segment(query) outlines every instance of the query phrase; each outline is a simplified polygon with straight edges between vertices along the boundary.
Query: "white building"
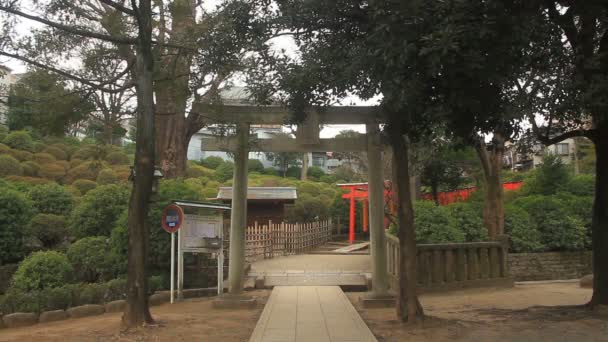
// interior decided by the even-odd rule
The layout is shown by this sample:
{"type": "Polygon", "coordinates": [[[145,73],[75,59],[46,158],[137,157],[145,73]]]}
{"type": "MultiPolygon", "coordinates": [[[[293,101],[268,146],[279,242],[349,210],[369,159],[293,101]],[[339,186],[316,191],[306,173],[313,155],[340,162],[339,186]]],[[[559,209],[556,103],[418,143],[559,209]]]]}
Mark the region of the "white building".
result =
{"type": "Polygon", "coordinates": [[[535,149],[532,159],[533,159],[533,167],[535,168],[540,165],[543,161],[543,156],[546,154],[552,154],[558,156],[562,160],[563,164],[567,165],[573,163],[576,159],[576,153],[577,149],[576,144],[576,140],[573,138],[568,138],[556,144],[547,146],[542,145],[538,145],[535,149]]]}
{"type": "Polygon", "coordinates": [[[7,125],[7,116],[8,108],[7,104],[10,87],[18,81],[18,76],[12,73],[11,69],[0,64],[0,125],[7,125]]]}

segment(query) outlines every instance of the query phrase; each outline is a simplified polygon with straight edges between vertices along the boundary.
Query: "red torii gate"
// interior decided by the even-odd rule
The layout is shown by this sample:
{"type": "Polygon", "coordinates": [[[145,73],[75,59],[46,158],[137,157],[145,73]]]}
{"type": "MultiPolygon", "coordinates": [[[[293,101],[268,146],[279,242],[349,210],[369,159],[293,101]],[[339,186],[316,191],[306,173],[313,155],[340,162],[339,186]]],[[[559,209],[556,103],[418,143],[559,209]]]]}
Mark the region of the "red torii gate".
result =
{"type": "MultiPolygon", "coordinates": [[[[355,239],[355,222],[356,218],[355,205],[355,201],[359,200],[363,201],[363,231],[367,232],[369,228],[369,213],[368,190],[368,183],[344,183],[342,184],[336,184],[341,188],[350,191],[347,193],[342,195],[342,198],[349,199],[350,203],[349,214],[349,241],[352,245],[355,239]]],[[[390,199],[391,193],[390,189],[391,185],[390,181],[385,181],[384,185],[385,187],[384,193],[385,203],[391,203],[391,212],[393,211],[392,204],[393,203],[390,199]]],[[[385,216],[385,229],[387,224],[387,220],[385,216]]]]}

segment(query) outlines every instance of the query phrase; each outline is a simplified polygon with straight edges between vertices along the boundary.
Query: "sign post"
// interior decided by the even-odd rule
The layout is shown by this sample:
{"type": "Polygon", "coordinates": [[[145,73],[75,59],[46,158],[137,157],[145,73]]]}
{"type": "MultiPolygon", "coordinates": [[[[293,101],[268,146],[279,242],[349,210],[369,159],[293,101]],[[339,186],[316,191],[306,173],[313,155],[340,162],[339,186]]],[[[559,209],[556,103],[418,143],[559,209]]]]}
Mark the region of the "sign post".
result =
{"type": "MultiPolygon", "coordinates": [[[[179,230],[183,222],[184,216],[183,210],[178,206],[174,204],[168,206],[163,210],[161,222],[163,229],[171,234],[171,256],[170,273],[170,302],[174,304],[175,264],[175,232],[179,230]]],[[[178,278],[178,283],[180,280],[178,278]]]]}

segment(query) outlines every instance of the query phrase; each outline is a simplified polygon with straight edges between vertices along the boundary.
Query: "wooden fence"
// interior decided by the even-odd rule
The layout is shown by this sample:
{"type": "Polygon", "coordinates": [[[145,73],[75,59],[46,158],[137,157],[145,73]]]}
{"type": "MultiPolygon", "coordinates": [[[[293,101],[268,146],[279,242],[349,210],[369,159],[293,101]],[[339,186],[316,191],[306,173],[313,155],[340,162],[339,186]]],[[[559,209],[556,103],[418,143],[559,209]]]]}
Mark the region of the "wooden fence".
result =
{"type": "MultiPolygon", "coordinates": [[[[508,244],[504,242],[493,241],[491,242],[459,243],[441,244],[421,244],[417,246],[417,260],[418,286],[425,290],[459,288],[483,286],[512,286],[513,281],[509,274],[507,262],[508,252],[508,244]]],[[[387,233],[388,270],[390,286],[395,289],[398,287],[399,253],[399,239],[387,233]]]]}
{"type": "Polygon", "coordinates": [[[311,250],[318,246],[325,244],[331,238],[333,226],[331,219],[330,220],[307,223],[274,223],[270,221],[266,224],[260,224],[256,222],[253,226],[247,227],[246,232],[246,245],[245,254],[247,262],[252,262],[256,260],[272,258],[276,256],[282,256],[300,254],[311,250]]]}

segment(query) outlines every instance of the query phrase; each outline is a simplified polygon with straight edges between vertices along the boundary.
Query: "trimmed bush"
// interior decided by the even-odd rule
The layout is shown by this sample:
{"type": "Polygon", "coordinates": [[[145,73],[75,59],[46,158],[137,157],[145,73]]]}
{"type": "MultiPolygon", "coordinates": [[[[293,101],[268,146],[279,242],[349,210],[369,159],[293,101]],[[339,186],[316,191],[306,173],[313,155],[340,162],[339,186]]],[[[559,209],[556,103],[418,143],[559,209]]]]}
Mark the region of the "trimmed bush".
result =
{"type": "Polygon", "coordinates": [[[48,163],[42,165],[39,171],[39,175],[44,178],[51,179],[57,181],[61,180],[66,174],[65,168],[62,164],[56,163],[48,163]]]}
{"type": "Polygon", "coordinates": [[[252,172],[263,173],[264,171],[264,166],[260,160],[256,159],[248,159],[248,172],[252,172]]]}
{"type": "Polygon", "coordinates": [[[22,262],[14,275],[12,279],[12,288],[25,292],[30,291],[41,290],[55,287],[59,287],[69,282],[74,271],[65,254],[54,251],[34,252],[22,262]]]}
{"type": "Polygon", "coordinates": [[[307,176],[317,180],[321,179],[321,177],[325,176],[325,173],[323,169],[319,167],[315,166],[313,166],[309,168],[307,172],[307,176]]]}
{"type": "Polygon", "coordinates": [[[104,169],[99,172],[99,173],[97,177],[97,183],[100,185],[114,184],[118,184],[119,183],[119,179],[116,173],[111,169],[104,169]]]}
{"type": "Polygon", "coordinates": [[[74,200],[70,192],[64,187],[54,184],[50,184],[46,185],[42,185],[32,188],[29,192],[29,197],[32,201],[34,206],[39,212],[47,214],[52,214],[65,216],[69,215],[73,208],[74,204],[74,200]]]}
{"type": "Polygon", "coordinates": [[[278,176],[279,174],[277,170],[275,168],[271,167],[267,167],[266,169],[265,167],[262,173],[266,175],[274,176],[278,176]]]}
{"type": "Polygon", "coordinates": [[[302,194],[292,207],[289,207],[286,211],[286,216],[289,222],[311,222],[326,219],[329,217],[329,206],[318,197],[314,197],[308,194],[302,194]]]}
{"type": "Polygon", "coordinates": [[[33,156],[32,160],[40,164],[42,164],[51,163],[56,161],[56,159],[52,154],[46,153],[35,153],[33,156]]]}
{"type": "Polygon", "coordinates": [[[41,213],[32,218],[27,226],[26,233],[27,235],[36,239],[40,242],[45,249],[53,248],[68,238],[68,230],[66,219],[66,217],[52,214],[45,214],[41,213]]]}
{"type": "Polygon", "coordinates": [[[0,154],[5,154],[10,153],[8,152],[12,149],[10,147],[4,144],[0,143],[0,154]]]}
{"type": "Polygon", "coordinates": [[[457,226],[464,234],[466,242],[473,242],[484,241],[488,239],[487,229],[483,225],[482,213],[477,206],[462,202],[458,202],[447,206],[451,215],[456,221],[457,226]]]}
{"type": "Polygon", "coordinates": [[[335,176],[331,175],[327,175],[320,177],[319,181],[330,184],[333,184],[337,182],[337,178],[335,176]]]}
{"type": "Polygon", "coordinates": [[[209,177],[213,175],[213,171],[207,168],[193,164],[189,164],[186,170],[186,177],[189,178],[209,177]]]}
{"type": "Polygon", "coordinates": [[[574,195],[581,196],[594,196],[595,192],[595,176],[587,174],[583,174],[572,177],[569,182],[562,187],[560,190],[568,192],[574,195]]]}
{"type": "Polygon", "coordinates": [[[98,152],[94,146],[86,146],[77,150],[71,155],[70,159],[74,159],[87,160],[95,159],[99,153],[98,152]]]}
{"type": "Polygon", "coordinates": [[[513,204],[518,206],[527,211],[539,229],[541,236],[541,241],[546,248],[550,250],[578,250],[582,249],[589,244],[584,225],[579,219],[568,214],[569,210],[563,203],[553,196],[545,196],[535,195],[516,199],[513,204]]]}
{"type": "Polygon", "coordinates": [[[4,144],[14,149],[23,150],[33,152],[34,150],[34,144],[33,140],[31,136],[28,132],[24,131],[13,131],[6,136],[3,141],[4,144]]]}
{"type": "Polygon", "coordinates": [[[320,194],[320,188],[314,183],[304,181],[306,182],[302,182],[297,186],[298,194],[300,195],[304,194],[308,194],[314,197],[319,196],[320,194]]]}
{"type": "Polygon", "coordinates": [[[234,164],[231,162],[227,161],[222,163],[216,168],[215,177],[215,179],[220,182],[224,182],[228,180],[232,179],[234,170],[234,164]]]}
{"type": "Polygon", "coordinates": [[[63,149],[57,146],[47,146],[43,151],[44,153],[52,155],[56,160],[67,160],[68,158],[68,153],[63,149]]]}
{"type": "Polygon", "coordinates": [[[11,175],[15,175],[19,176],[23,174],[24,172],[23,168],[20,164],[18,160],[13,157],[9,155],[0,155],[0,176],[3,177],[11,175]]]}
{"type": "Polygon", "coordinates": [[[95,182],[100,171],[104,168],[102,163],[96,162],[83,162],[77,166],[70,169],[65,177],[65,183],[70,184],[74,181],[78,179],[87,179],[95,182]]]}
{"type": "Polygon", "coordinates": [[[215,156],[210,156],[201,160],[201,165],[207,168],[213,169],[217,169],[220,165],[224,163],[224,161],[221,157],[215,156]]]}
{"type": "Polygon", "coordinates": [[[31,201],[22,194],[14,190],[4,187],[0,187],[0,264],[4,264],[14,262],[19,260],[24,256],[23,230],[34,211],[31,201]]]}
{"type": "Polygon", "coordinates": [[[91,236],[109,236],[112,228],[116,226],[116,222],[123,211],[127,206],[129,190],[123,186],[113,185],[102,185],[86,193],[78,205],[74,209],[70,218],[70,230],[75,237],[80,238],[91,236]]]}
{"type": "Polygon", "coordinates": [[[436,206],[432,201],[416,201],[414,204],[414,211],[417,243],[453,243],[465,241],[465,234],[459,230],[455,219],[451,217],[448,207],[436,206]]]}
{"type": "Polygon", "coordinates": [[[33,159],[33,153],[27,151],[21,150],[11,149],[7,152],[16,159],[22,162],[25,161],[29,161],[33,159]]]}
{"type": "Polygon", "coordinates": [[[69,261],[74,269],[78,270],[77,275],[77,279],[84,282],[96,282],[113,278],[115,268],[114,264],[115,260],[112,253],[109,253],[110,247],[109,239],[106,237],[87,237],[77,241],[70,246],[66,253],[69,261]]]}
{"type": "Polygon", "coordinates": [[[301,178],[301,169],[300,167],[292,166],[287,169],[285,173],[285,176],[288,177],[299,179],[301,178]]]}
{"type": "Polygon", "coordinates": [[[70,168],[74,168],[84,163],[85,161],[86,160],[78,159],[72,159],[69,161],[70,167],[70,168]]]}
{"type": "Polygon", "coordinates": [[[8,176],[4,178],[9,181],[14,183],[18,183],[21,185],[23,185],[19,188],[26,191],[32,186],[37,185],[50,184],[55,183],[51,180],[42,178],[31,177],[17,176],[12,175],[14,176],[8,176]]]}
{"type": "Polygon", "coordinates": [[[524,209],[513,205],[507,205],[505,208],[505,232],[510,236],[512,244],[511,249],[512,251],[520,253],[529,252],[539,252],[544,250],[545,248],[541,242],[541,236],[535,223],[524,209]]]}
{"type": "Polygon", "coordinates": [[[112,165],[128,165],[130,164],[130,160],[128,155],[122,152],[115,151],[110,153],[106,156],[105,160],[112,165]]]}
{"type": "Polygon", "coordinates": [[[569,184],[571,177],[570,172],[565,164],[564,166],[561,158],[553,154],[546,154],[543,158],[543,162],[540,167],[537,168],[534,180],[529,190],[531,194],[552,195],[556,193],[560,185],[569,184]]]}
{"type": "Polygon", "coordinates": [[[72,187],[73,186],[77,189],[78,189],[81,195],[84,195],[91,190],[95,189],[97,187],[97,183],[93,181],[84,179],[78,179],[72,183],[72,187]]]}
{"type": "Polygon", "coordinates": [[[21,163],[21,165],[23,169],[23,174],[26,176],[30,177],[34,177],[38,176],[40,168],[40,166],[38,163],[31,161],[26,161],[21,163]]]}

